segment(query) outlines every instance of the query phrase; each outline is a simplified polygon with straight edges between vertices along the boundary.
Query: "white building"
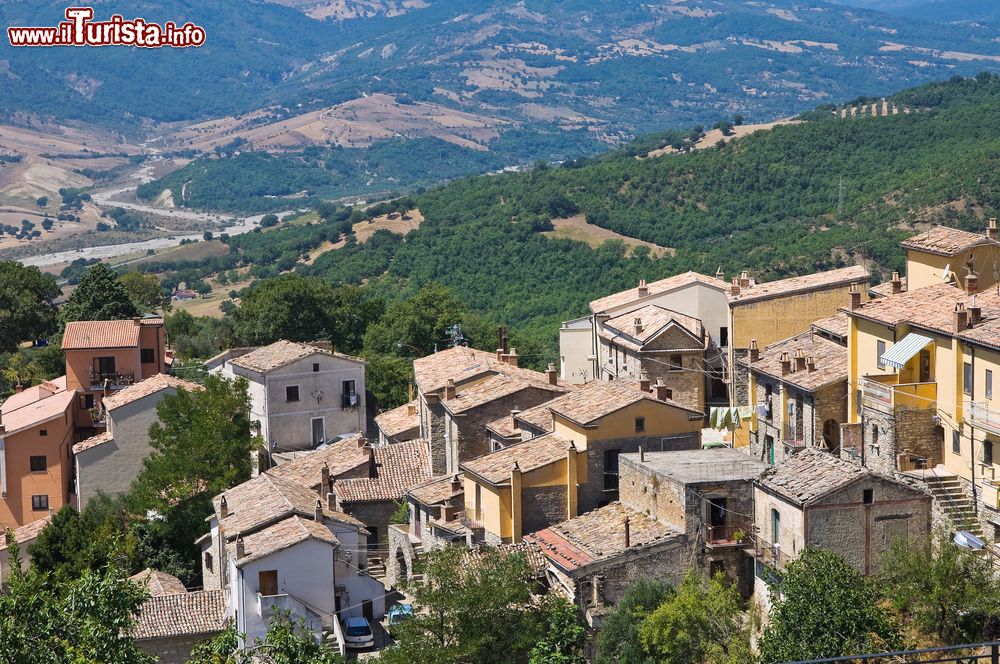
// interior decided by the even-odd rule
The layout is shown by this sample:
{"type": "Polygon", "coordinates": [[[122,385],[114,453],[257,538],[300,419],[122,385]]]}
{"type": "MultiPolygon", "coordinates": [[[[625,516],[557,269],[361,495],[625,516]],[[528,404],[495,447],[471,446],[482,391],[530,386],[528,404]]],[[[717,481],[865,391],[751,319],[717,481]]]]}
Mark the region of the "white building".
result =
{"type": "Polygon", "coordinates": [[[244,354],[226,359],[209,370],[229,378],[240,376],[248,379],[251,404],[251,420],[259,424],[261,437],[276,451],[309,449],[340,435],[366,432],[365,362],[360,359],[307,344],[285,341],[279,341],[244,354]]]}
{"type": "Polygon", "coordinates": [[[287,611],[295,623],[301,619],[317,639],[329,640],[332,634],[340,635],[338,618],[359,616],[379,621],[385,614],[385,586],[367,573],[367,531],[361,522],[331,508],[318,492],[291,481],[265,473],[213,498],[215,512],[210,518],[210,532],[199,540],[202,551],[203,581],[206,589],[221,588],[225,591],[228,617],[232,618],[238,631],[247,635],[248,642],[264,638],[270,618],[276,610],[287,611]]]}
{"type": "Polygon", "coordinates": [[[111,495],[126,493],[142,469],[144,460],[150,454],[149,427],[158,420],[157,406],[164,397],[175,394],[179,388],[190,391],[203,389],[200,385],[163,374],[157,374],[124,389],[103,400],[107,430],[73,446],[76,480],[76,492],[79,509],[83,510],[88,501],[100,492],[111,495]]]}

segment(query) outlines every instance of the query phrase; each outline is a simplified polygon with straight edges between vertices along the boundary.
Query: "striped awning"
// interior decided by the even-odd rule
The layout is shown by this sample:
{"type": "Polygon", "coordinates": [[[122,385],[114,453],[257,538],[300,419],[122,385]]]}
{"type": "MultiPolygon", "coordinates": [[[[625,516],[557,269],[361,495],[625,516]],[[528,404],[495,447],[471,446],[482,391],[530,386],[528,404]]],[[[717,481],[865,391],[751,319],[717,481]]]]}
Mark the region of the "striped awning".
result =
{"type": "Polygon", "coordinates": [[[902,369],[907,362],[925,347],[933,342],[932,338],[915,333],[911,333],[906,335],[903,339],[882,355],[880,359],[881,363],[891,366],[898,370],[902,369]]]}

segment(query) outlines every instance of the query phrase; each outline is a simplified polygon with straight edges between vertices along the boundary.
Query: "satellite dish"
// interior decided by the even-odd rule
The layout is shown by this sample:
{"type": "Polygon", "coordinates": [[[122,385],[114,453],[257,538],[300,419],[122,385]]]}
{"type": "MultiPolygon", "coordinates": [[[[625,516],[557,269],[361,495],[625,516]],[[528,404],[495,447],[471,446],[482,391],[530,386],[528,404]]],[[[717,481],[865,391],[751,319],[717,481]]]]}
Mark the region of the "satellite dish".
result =
{"type": "Polygon", "coordinates": [[[950,269],[950,263],[945,266],[945,267],[941,275],[942,279],[947,282],[952,280],[953,274],[950,269]]]}

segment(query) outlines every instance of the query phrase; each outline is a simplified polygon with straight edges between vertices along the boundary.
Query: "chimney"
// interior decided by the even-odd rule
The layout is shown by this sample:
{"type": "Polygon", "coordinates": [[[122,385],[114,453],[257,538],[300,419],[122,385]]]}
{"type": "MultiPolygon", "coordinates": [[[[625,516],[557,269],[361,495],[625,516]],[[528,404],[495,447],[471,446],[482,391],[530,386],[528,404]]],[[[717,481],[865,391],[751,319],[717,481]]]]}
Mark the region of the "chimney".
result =
{"type": "Polygon", "coordinates": [[[18,382],[15,386],[15,393],[19,393],[23,392],[24,388],[24,386],[18,380],[18,382]]]}
{"type": "Polygon", "coordinates": [[[741,290],[738,278],[734,277],[732,280],[730,287],[730,296],[735,297],[740,295],[741,290]]]}
{"type": "Polygon", "coordinates": [[[967,294],[971,295],[975,294],[978,290],[978,275],[970,273],[966,278],[965,282],[966,286],[966,290],[967,294]]]}
{"type": "Polygon", "coordinates": [[[715,272],[715,277],[720,281],[725,281],[725,274],[721,266],[719,266],[716,273],[715,272]]]}
{"type": "Polygon", "coordinates": [[[902,282],[898,271],[894,271],[892,274],[891,284],[892,292],[893,294],[897,294],[902,292],[902,282]]]}
{"type": "Polygon", "coordinates": [[[633,321],[634,334],[638,335],[642,333],[643,329],[642,318],[636,317],[633,321]]]}
{"type": "Polygon", "coordinates": [[[367,440],[363,435],[359,435],[356,440],[359,449],[363,448],[369,444],[367,440]]]}
{"type": "Polygon", "coordinates": [[[445,400],[451,400],[456,398],[456,388],[454,380],[449,378],[447,381],[445,389],[445,400]]]}
{"type": "Polygon", "coordinates": [[[237,533],[236,540],[236,560],[239,560],[245,557],[245,545],[242,533],[237,533]]]}
{"type": "Polygon", "coordinates": [[[460,477],[457,473],[452,477],[451,484],[451,488],[454,493],[462,489],[462,482],[460,477]]]}
{"type": "Polygon", "coordinates": [[[325,495],[325,492],[329,490],[330,484],[330,470],[328,464],[324,461],[323,465],[321,469],[321,480],[320,487],[319,491],[321,496],[325,495]]]}
{"type": "Polygon", "coordinates": [[[376,459],[374,449],[371,445],[367,445],[368,459],[368,467],[369,479],[375,479],[378,475],[377,470],[376,459]]]}
{"type": "Polygon", "coordinates": [[[990,218],[988,224],[986,234],[989,239],[994,240],[998,240],[997,218],[990,218]]]}
{"type": "Polygon", "coordinates": [[[816,370],[815,359],[813,356],[809,356],[806,360],[807,371],[811,373],[816,370]]]}
{"type": "Polygon", "coordinates": [[[638,450],[640,463],[641,462],[645,462],[645,454],[643,446],[639,446],[638,450]]]}
{"type": "Polygon", "coordinates": [[[782,352],[780,358],[781,371],[782,375],[788,374],[791,370],[791,358],[787,352],[782,352]]]}
{"type": "Polygon", "coordinates": [[[963,303],[956,303],[953,315],[953,330],[956,334],[968,328],[968,313],[963,303]]]}
{"type": "Polygon", "coordinates": [[[511,419],[511,423],[513,428],[517,429],[516,417],[520,414],[521,410],[515,408],[510,411],[511,419]]]}
{"type": "Polygon", "coordinates": [[[639,281],[638,292],[638,297],[643,297],[647,296],[649,292],[646,280],[643,279],[639,281]]]}
{"type": "Polygon", "coordinates": [[[969,327],[980,324],[982,320],[982,311],[980,306],[979,306],[975,295],[973,295],[971,303],[968,308],[969,314],[969,327]]]}
{"type": "Polygon", "coordinates": [[[139,317],[133,317],[132,320],[135,325],[141,325],[141,318],[139,317]]]}
{"type": "Polygon", "coordinates": [[[557,385],[558,379],[558,375],[553,363],[549,363],[545,372],[547,380],[550,385],[557,385]]]}
{"type": "Polygon", "coordinates": [[[750,288],[750,279],[749,272],[744,270],[740,274],[739,280],[739,284],[741,288],[750,288]]]}
{"type": "Polygon", "coordinates": [[[749,358],[751,363],[759,361],[760,357],[760,350],[756,338],[752,338],[750,342],[749,354],[749,358]]]}
{"type": "Polygon", "coordinates": [[[507,364],[514,367],[518,367],[518,357],[516,348],[512,347],[506,357],[507,364]]]}
{"type": "Polygon", "coordinates": [[[505,353],[503,348],[497,348],[496,351],[496,360],[499,362],[505,362],[505,353]]]}
{"type": "Polygon", "coordinates": [[[327,506],[330,511],[339,511],[337,507],[337,501],[336,494],[331,485],[331,489],[329,493],[327,493],[327,506]]]}
{"type": "Polygon", "coordinates": [[[662,378],[658,378],[654,388],[656,400],[665,401],[671,398],[671,392],[662,381],[662,378]]]}
{"type": "Polygon", "coordinates": [[[228,503],[225,494],[222,494],[220,501],[220,515],[223,520],[229,516],[228,503]]]}
{"type": "Polygon", "coordinates": [[[797,348],[794,355],[795,363],[795,371],[804,370],[806,367],[806,357],[804,353],[800,347],[798,350],[797,348]]]}
{"type": "Polygon", "coordinates": [[[639,383],[639,390],[645,393],[649,393],[651,388],[651,384],[649,379],[647,375],[643,372],[640,378],[639,383]]]}
{"type": "Polygon", "coordinates": [[[626,517],[624,521],[624,541],[625,547],[627,550],[630,546],[630,522],[629,517],[626,517]]]}
{"type": "Polygon", "coordinates": [[[417,415],[417,406],[413,403],[409,403],[407,406],[407,415],[411,417],[417,415]]]}
{"type": "Polygon", "coordinates": [[[321,500],[317,500],[315,505],[314,518],[316,522],[322,523],[324,516],[324,511],[323,504],[321,500]]]}
{"type": "Polygon", "coordinates": [[[850,309],[853,310],[860,308],[861,304],[861,293],[858,288],[857,284],[851,284],[849,292],[850,300],[850,309]]]}

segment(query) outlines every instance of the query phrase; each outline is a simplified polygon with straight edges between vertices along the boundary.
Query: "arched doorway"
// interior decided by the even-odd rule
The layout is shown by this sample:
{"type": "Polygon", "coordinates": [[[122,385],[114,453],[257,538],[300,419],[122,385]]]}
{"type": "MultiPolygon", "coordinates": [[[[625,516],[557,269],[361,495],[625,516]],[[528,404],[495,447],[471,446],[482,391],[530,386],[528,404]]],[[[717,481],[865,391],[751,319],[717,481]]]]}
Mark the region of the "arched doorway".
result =
{"type": "Polygon", "coordinates": [[[824,422],[823,429],[823,441],[830,453],[838,456],[840,452],[840,430],[839,423],[833,419],[829,419],[824,422]]]}

